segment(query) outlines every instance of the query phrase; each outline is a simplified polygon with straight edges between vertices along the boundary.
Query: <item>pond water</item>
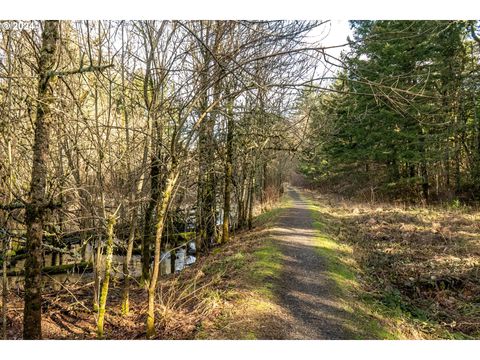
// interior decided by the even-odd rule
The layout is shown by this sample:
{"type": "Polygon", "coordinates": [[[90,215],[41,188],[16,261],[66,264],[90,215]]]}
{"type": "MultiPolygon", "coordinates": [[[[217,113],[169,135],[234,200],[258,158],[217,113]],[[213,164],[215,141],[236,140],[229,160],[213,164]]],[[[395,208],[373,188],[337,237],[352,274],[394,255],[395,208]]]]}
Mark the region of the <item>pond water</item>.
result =
{"type": "MultiPolygon", "coordinates": [[[[171,274],[173,266],[175,274],[181,271],[186,267],[196,263],[195,250],[195,242],[191,241],[181,248],[175,250],[174,262],[172,259],[172,252],[162,252],[160,266],[160,271],[162,275],[171,274]]],[[[78,281],[86,282],[93,281],[93,274],[91,270],[81,271],[77,269],[66,273],[43,276],[45,286],[50,288],[57,289],[61,288],[63,284],[70,283],[74,283],[78,281]]],[[[120,280],[124,278],[123,267],[125,256],[121,255],[113,255],[111,275],[114,280],[120,280]]],[[[62,254],[62,264],[77,264],[81,262],[80,247],[76,245],[71,247],[70,254],[62,254]]],[[[140,278],[142,271],[141,255],[133,255],[129,266],[130,274],[133,278],[140,278]]],[[[24,276],[8,276],[9,288],[18,289],[23,287],[24,276]]],[[[25,265],[25,259],[20,259],[11,263],[8,269],[22,271],[25,265]]],[[[93,257],[92,246],[87,246],[85,253],[85,257],[86,261],[92,261],[93,257]]],[[[44,266],[51,266],[53,261],[51,253],[44,256],[44,266]]],[[[102,278],[104,270],[101,265],[100,270],[102,278]]],[[[104,264],[104,259],[105,255],[102,255],[101,264],[104,264]]],[[[58,265],[58,254],[56,262],[58,265]]]]}

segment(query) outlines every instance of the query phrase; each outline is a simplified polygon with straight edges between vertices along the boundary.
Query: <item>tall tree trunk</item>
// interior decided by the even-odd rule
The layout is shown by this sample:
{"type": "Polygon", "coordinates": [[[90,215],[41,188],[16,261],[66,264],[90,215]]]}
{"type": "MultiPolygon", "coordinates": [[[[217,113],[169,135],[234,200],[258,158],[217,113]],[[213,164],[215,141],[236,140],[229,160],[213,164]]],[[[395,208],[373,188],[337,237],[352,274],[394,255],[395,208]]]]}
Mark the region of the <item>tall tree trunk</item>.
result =
{"type": "Polygon", "coordinates": [[[238,228],[244,228],[246,223],[247,213],[246,209],[248,204],[248,193],[246,184],[247,180],[247,165],[245,162],[242,166],[242,174],[240,178],[238,192],[238,198],[237,202],[238,208],[238,228]]]}
{"type": "Polygon", "coordinates": [[[268,173],[268,169],[267,160],[265,156],[263,160],[262,173],[262,188],[261,192],[262,196],[262,202],[264,205],[267,200],[266,196],[267,196],[268,179],[267,177],[268,173]]]}
{"type": "MultiPolygon", "coordinates": [[[[7,338],[7,318],[8,296],[8,288],[7,269],[9,262],[9,255],[11,243],[10,235],[6,235],[3,241],[3,265],[2,272],[3,270],[2,283],[2,335],[4,340],[8,339],[7,338]]],[[[12,151],[11,140],[9,139],[7,143],[8,171],[8,204],[12,203],[13,199],[12,189],[14,180],[12,172],[12,151]]],[[[9,229],[9,215],[10,214],[6,213],[5,222],[5,226],[9,229]]]]}
{"type": "MultiPolygon", "coordinates": [[[[134,245],[135,236],[137,231],[137,225],[138,219],[141,215],[141,207],[135,204],[135,202],[139,195],[145,182],[142,175],[137,175],[137,178],[133,177],[133,184],[131,194],[129,198],[129,204],[132,209],[132,213],[130,221],[130,229],[127,244],[126,254],[123,265],[124,281],[122,292],[122,296],[121,311],[122,315],[129,315],[129,305],[130,283],[131,278],[130,273],[130,268],[134,245]]],[[[126,95],[127,89],[125,83],[125,34],[125,26],[122,24],[122,33],[121,76],[123,114],[125,130],[125,139],[127,152],[131,150],[129,111],[127,107],[126,95]]],[[[148,159],[149,142],[147,140],[145,143],[141,168],[147,167],[146,166],[148,159]]],[[[130,178],[132,175],[132,162],[130,156],[127,161],[127,173],[130,178]]]]}
{"type": "Polygon", "coordinates": [[[155,209],[158,205],[160,193],[159,194],[160,182],[160,159],[155,155],[151,159],[150,174],[151,189],[150,191],[151,195],[149,200],[147,209],[145,213],[145,219],[144,232],[142,240],[142,281],[147,283],[150,279],[150,270],[151,248],[153,241],[155,219],[154,221],[155,209]]]}
{"type": "Polygon", "coordinates": [[[256,165],[254,161],[251,172],[250,177],[249,186],[249,190],[248,200],[249,198],[248,205],[248,228],[250,231],[253,227],[253,210],[254,198],[255,178],[255,167],[256,165]]]}
{"type": "Polygon", "coordinates": [[[100,286],[101,282],[100,276],[100,265],[102,261],[102,254],[103,250],[102,243],[102,235],[95,236],[95,240],[93,251],[93,266],[94,284],[93,307],[93,311],[98,311],[99,307],[100,286]]]}
{"type": "MultiPolygon", "coordinates": [[[[200,81],[203,92],[199,109],[200,114],[206,114],[199,127],[198,150],[198,162],[199,168],[197,194],[197,225],[198,239],[197,250],[201,251],[208,250],[210,244],[214,241],[216,234],[216,192],[214,166],[214,157],[215,153],[214,148],[215,141],[214,136],[214,128],[216,115],[216,111],[209,112],[209,80],[214,76],[216,80],[213,90],[213,99],[212,103],[216,103],[219,98],[220,83],[219,76],[219,71],[216,66],[212,67],[218,71],[209,72],[212,58],[210,52],[202,48],[202,53],[203,61],[200,76],[200,81]]],[[[211,23],[208,21],[204,34],[207,44],[211,33],[211,23]]]]}
{"type": "MultiPolygon", "coordinates": [[[[62,236],[64,232],[64,213],[60,211],[58,214],[58,218],[59,234],[55,234],[54,240],[56,248],[60,248],[63,244],[62,236]]],[[[59,153],[58,166],[58,178],[61,179],[61,187],[63,188],[65,187],[64,180],[64,173],[65,175],[63,164],[64,156],[63,152],[63,148],[60,142],[58,142],[57,147],[59,153]]],[[[60,261],[61,257],[61,253],[53,250],[52,255],[52,263],[55,267],[58,258],[60,261]]],[[[60,204],[64,205],[63,204],[65,200],[65,196],[63,192],[60,192],[59,198],[60,204]]]]}
{"type": "Polygon", "coordinates": [[[456,139],[455,150],[455,192],[458,196],[461,190],[461,163],[460,142],[460,136],[457,135],[455,141],[456,139]]]}
{"type": "MultiPolygon", "coordinates": [[[[8,338],[7,331],[8,290],[7,268],[9,264],[9,255],[11,244],[10,236],[7,235],[3,240],[3,260],[2,293],[2,337],[5,341],[8,338]]],[[[12,143],[10,129],[3,129],[4,133],[7,134],[7,162],[8,166],[7,171],[7,200],[8,204],[11,204],[13,200],[13,191],[14,180],[12,168],[13,163],[12,160],[12,143]]],[[[11,45],[10,33],[6,38],[6,66],[9,74],[12,70],[11,45]]],[[[8,100],[8,106],[7,110],[10,115],[12,109],[12,98],[11,94],[12,86],[12,80],[10,77],[7,81],[7,91],[6,95],[8,100]]],[[[9,229],[9,213],[5,211],[5,225],[6,229],[9,229]]]]}
{"type": "MultiPolygon", "coordinates": [[[[98,194],[95,195],[97,200],[99,197],[100,205],[95,200],[95,204],[99,209],[102,219],[106,219],[105,181],[104,172],[104,165],[106,149],[104,147],[102,140],[104,136],[101,129],[100,118],[100,101],[99,80],[96,76],[94,83],[94,110],[95,138],[96,144],[95,148],[97,152],[98,160],[95,177],[96,176],[98,194]]],[[[94,262],[94,271],[95,277],[93,303],[94,309],[98,309],[100,296],[100,286],[101,282],[100,275],[100,270],[99,266],[102,264],[103,244],[103,234],[100,234],[97,238],[97,246],[96,253],[97,255],[94,262]]],[[[98,52],[99,59],[102,57],[102,48],[99,43],[98,52]]],[[[100,22],[98,22],[98,33],[101,34],[102,30],[100,22]]],[[[110,101],[111,92],[109,92],[108,101],[110,101]]],[[[110,104],[106,108],[111,109],[110,104]]],[[[101,225],[103,229],[103,223],[101,225]]]]}
{"type": "Polygon", "coordinates": [[[419,151],[421,155],[420,171],[422,179],[422,192],[425,203],[428,204],[429,202],[429,189],[430,185],[429,183],[427,163],[425,145],[425,138],[426,134],[422,131],[420,133],[419,151]]]}
{"type": "Polygon", "coordinates": [[[2,336],[5,341],[7,338],[7,319],[8,287],[7,270],[7,266],[9,261],[10,239],[7,235],[3,240],[3,264],[2,269],[3,273],[2,280],[2,336]]]}
{"type": "Polygon", "coordinates": [[[447,142],[445,155],[444,164],[445,170],[445,174],[446,184],[447,190],[450,190],[450,180],[451,176],[450,165],[450,156],[449,147],[450,145],[448,140],[447,142]]]}
{"type": "Polygon", "coordinates": [[[162,191],[160,202],[157,207],[156,226],[154,250],[154,258],[152,275],[149,282],[148,291],[148,306],[146,326],[146,334],[147,338],[153,338],[155,335],[155,295],[158,279],[160,267],[161,243],[165,222],[167,211],[179,174],[175,165],[173,165],[166,180],[164,191],[162,191]]]}
{"type": "Polygon", "coordinates": [[[229,241],[229,229],[230,223],[229,223],[231,208],[231,191],[232,185],[233,153],[233,139],[234,131],[233,108],[233,100],[229,100],[227,112],[227,127],[226,150],[225,173],[224,196],[224,207],[223,222],[222,243],[225,243],[229,241]]]}
{"type": "MultiPolygon", "coordinates": [[[[158,94],[158,89],[154,87],[152,75],[152,69],[155,53],[158,43],[158,34],[151,39],[149,37],[147,49],[148,53],[145,66],[145,75],[143,81],[143,98],[147,114],[147,125],[151,133],[151,139],[150,143],[151,151],[150,178],[150,197],[147,209],[145,215],[144,231],[141,245],[142,249],[142,283],[148,284],[150,277],[150,269],[151,249],[154,235],[155,213],[155,209],[158,205],[159,198],[160,180],[162,153],[161,149],[162,133],[161,125],[158,119],[158,114],[153,112],[156,108],[156,101],[158,94]]],[[[148,149],[148,141],[145,148],[148,149]]],[[[147,23],[144,24],[148,27],[147,23]]]]}
{"type": "MultiPolygon", "coordinates": [[[[123,289],[122,294],[122,298],[121,311],[122,315],[129,315],[129,300],[130,280],[131,276],[130,275],[130,264],[132,257],[134,241],[135,237],[136,225],[136,220],[132,218],[130,231],[128,240],[127,245],[127,250],[123,265],[124,281],[123,289]]],[[[137,217],[134,214],[133,217],[137,217]]]]}
{"type": "Polygon", "coordinates": [[[27,237],[26,243],[27,255],[25,266],[25,300],[23,324],[23,339],[42,339],[41,320],[41,309],[42,295],[41,291],[42,281],[41,273],[42,265],[42,246],[44,222],[44,216],[46,208],[47,157],[49,150],[49,135],[51,126],[50,111],[50,106],[53,102],[53,95],[50,85],[57,55],[57,44],[59,37],[59,21],[48,20],[44,22],[44,27],[42,35],[38,72],[39,79],[38,83],[36,116],[35,125],[35,135],[33,149],[33,162],[30,189],[30,202],[26,208],[26,215],[27,237]]]}
{"type": "Polygon", "coordinates": [[[253,205],[254,197],[255,179],[253,173],[252,176],[250,180],[250,185],[248,191],[248,229],[252,231],[253,225],[253,205]]]}
{"type": "Polygon", "coordinates": [[[199,211],[198,222],[198,230],[200,239],[199,250],[207,250],[211,242],[215,239],[216,225],[216,198],[215,179],[213,165],[214,161],[213,126],[214,126],[213,117],[207,116],[204,123],[200,125],[201,130],[199,142],[199,170],[198,193],[198,203],[199,211]]]}

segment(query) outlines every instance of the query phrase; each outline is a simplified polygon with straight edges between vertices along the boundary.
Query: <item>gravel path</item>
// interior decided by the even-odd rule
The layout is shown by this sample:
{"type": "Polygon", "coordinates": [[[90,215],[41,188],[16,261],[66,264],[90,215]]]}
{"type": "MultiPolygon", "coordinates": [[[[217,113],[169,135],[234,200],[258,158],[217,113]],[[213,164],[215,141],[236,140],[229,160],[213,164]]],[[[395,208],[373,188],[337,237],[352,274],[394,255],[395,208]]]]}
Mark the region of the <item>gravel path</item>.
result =
{"type": "Polygon", "coordinates": [[[315,251],[314,244],[315,234],[311,210],[308,209],[308,204],[302,201],[298,190],[290,188],[288,192],[293,204],[279,218],[277,225],[272,231],[273,238],[278,242],[284,257],[283,272],[276,286],[280,304],[288,315],[284,320],[284,338],[289,339],[353,339],[346,326],[350,315],[340,307],[340,301],[335,293],[335,284],[327,277],[325,260],[315,251]]]}

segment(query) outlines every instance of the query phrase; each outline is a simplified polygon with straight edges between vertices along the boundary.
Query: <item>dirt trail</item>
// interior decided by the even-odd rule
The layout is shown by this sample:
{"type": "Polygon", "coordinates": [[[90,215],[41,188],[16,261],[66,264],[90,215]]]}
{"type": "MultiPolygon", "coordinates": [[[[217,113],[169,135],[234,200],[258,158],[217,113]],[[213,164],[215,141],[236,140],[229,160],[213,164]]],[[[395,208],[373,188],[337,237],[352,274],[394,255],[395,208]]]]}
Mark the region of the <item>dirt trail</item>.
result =
{"type": "Polygon", "coordinates": [[[315,230],[313,224],[312,212],[308,208],[308,204],[302,200],[298,190],[290,188],[288,192],[292,205],[279,217],[276,227],[272,229],[272,236],[279,245],[284,257],[283,272],[276,286],[278,298],[282,307],[288,315],[284,321],[285,339],[352,339],[353,337],[347,327],[350,316],[341,306],[333,281],[326,274],[327,267],[325,261],[315,250],[315,230]]]}

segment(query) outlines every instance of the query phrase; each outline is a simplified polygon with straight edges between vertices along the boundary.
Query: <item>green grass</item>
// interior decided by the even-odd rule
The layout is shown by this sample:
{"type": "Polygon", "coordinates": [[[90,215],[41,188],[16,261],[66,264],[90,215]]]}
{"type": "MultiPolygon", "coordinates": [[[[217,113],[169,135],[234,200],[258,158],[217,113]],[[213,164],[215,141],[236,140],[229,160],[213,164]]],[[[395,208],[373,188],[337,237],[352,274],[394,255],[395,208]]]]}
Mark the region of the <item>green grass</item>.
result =
{"type": "Polygon", "coordinates": [[[274,280],[278,279],[282,270],[282,253],[276,244],[270,239],[266,239],[264,244],[254,251],[253,256],[253,262],[250,271],[250,277],[253,281],[257,292],[272,298],[273,296],[274,285],[273,284],[274,280]]]}
{"type": "MultiPolygon", "coordinates": [[[[255,229],[245,237],[245,241],[253,240],[252,245],[213,262],[205,265],[202,271],[209,276],[226,273],[233,274],[236,280],[235,287],[227,291],[211,292],[208,299],[209,302],[220,304],[224,301],[234,304],[232,308],[227,308],[219,313],[214,322],[213,329],[221,329],[221,331],[212,335],[211,329],[206,329],[200,325],[194,338],[203,339],[222,338],[251,340],[262,338],[261,332],[257,333],[263,324],[259,319],[272,312],[275,307],[274,296],[274,280],[280,276],[282,269],[282,254],[279,248],[263,229],[273,225],[282,211],[290,202],[284,197],[278,204],[278,206],[255,217],[254,222],[255,229]],[[237,314],[234,309],[241,309],[237,314]]],[[[217,248],[220,253],[222,248],[217,248]]]]}
{"type": "Polygon", "coordinates": [[[325,232],[326,224],[318,219],[314,221],[314,227],[317,232],[315,240],[316,249],[317,253],[327,260],[329,272],[329,274],[341,288],[348,287],[351,282],[355,281],[355,276],[354,271],[350,268],[346,262],[345,256],[340,255],[350,252],[350,248],[333,240],[333,238],[325,232]]]}
{"type": "MultiPolygon", "coordinates": [[[[253,262],[250,271],[250,278],[256,287],[256,291],[273,299],[273,282],[280,277],[282,269],[282,254],[280,249],[276,243],[269,237],[265,237],[263,242],[253,253],[253,262]]],[[[288,196],[284,195],[276,207],[257,216],[254,223],[255,225],[272,227],[282,212],[291,205],[291,200],[288,196]]]]}
{"type": "Polygon", "coordinates": [[[382,321],[382,316],[372,304],[361,300],[355,296],[360,287],[357,278],[352,256],[352,249],[348,245],[340,243],[336,240],[334,235],[336,228],[337,230],[339,225],[326,221],[322,214],[326,209],[322,208],[321,205],[314,204],[309,199],[305,199],[309,205],[309,207],[314,217],[314,227],[316,231],[315,243],[316,251],[322,258],[326,260],[327,268],[327,276],[335,282],[335,290],[339,296],[343,300],[341,304],[344,310],[351,314],[351,318],[349,326],[358,339],[397,339],[401,337],[394,329],[389,329],[382,321]]]}

